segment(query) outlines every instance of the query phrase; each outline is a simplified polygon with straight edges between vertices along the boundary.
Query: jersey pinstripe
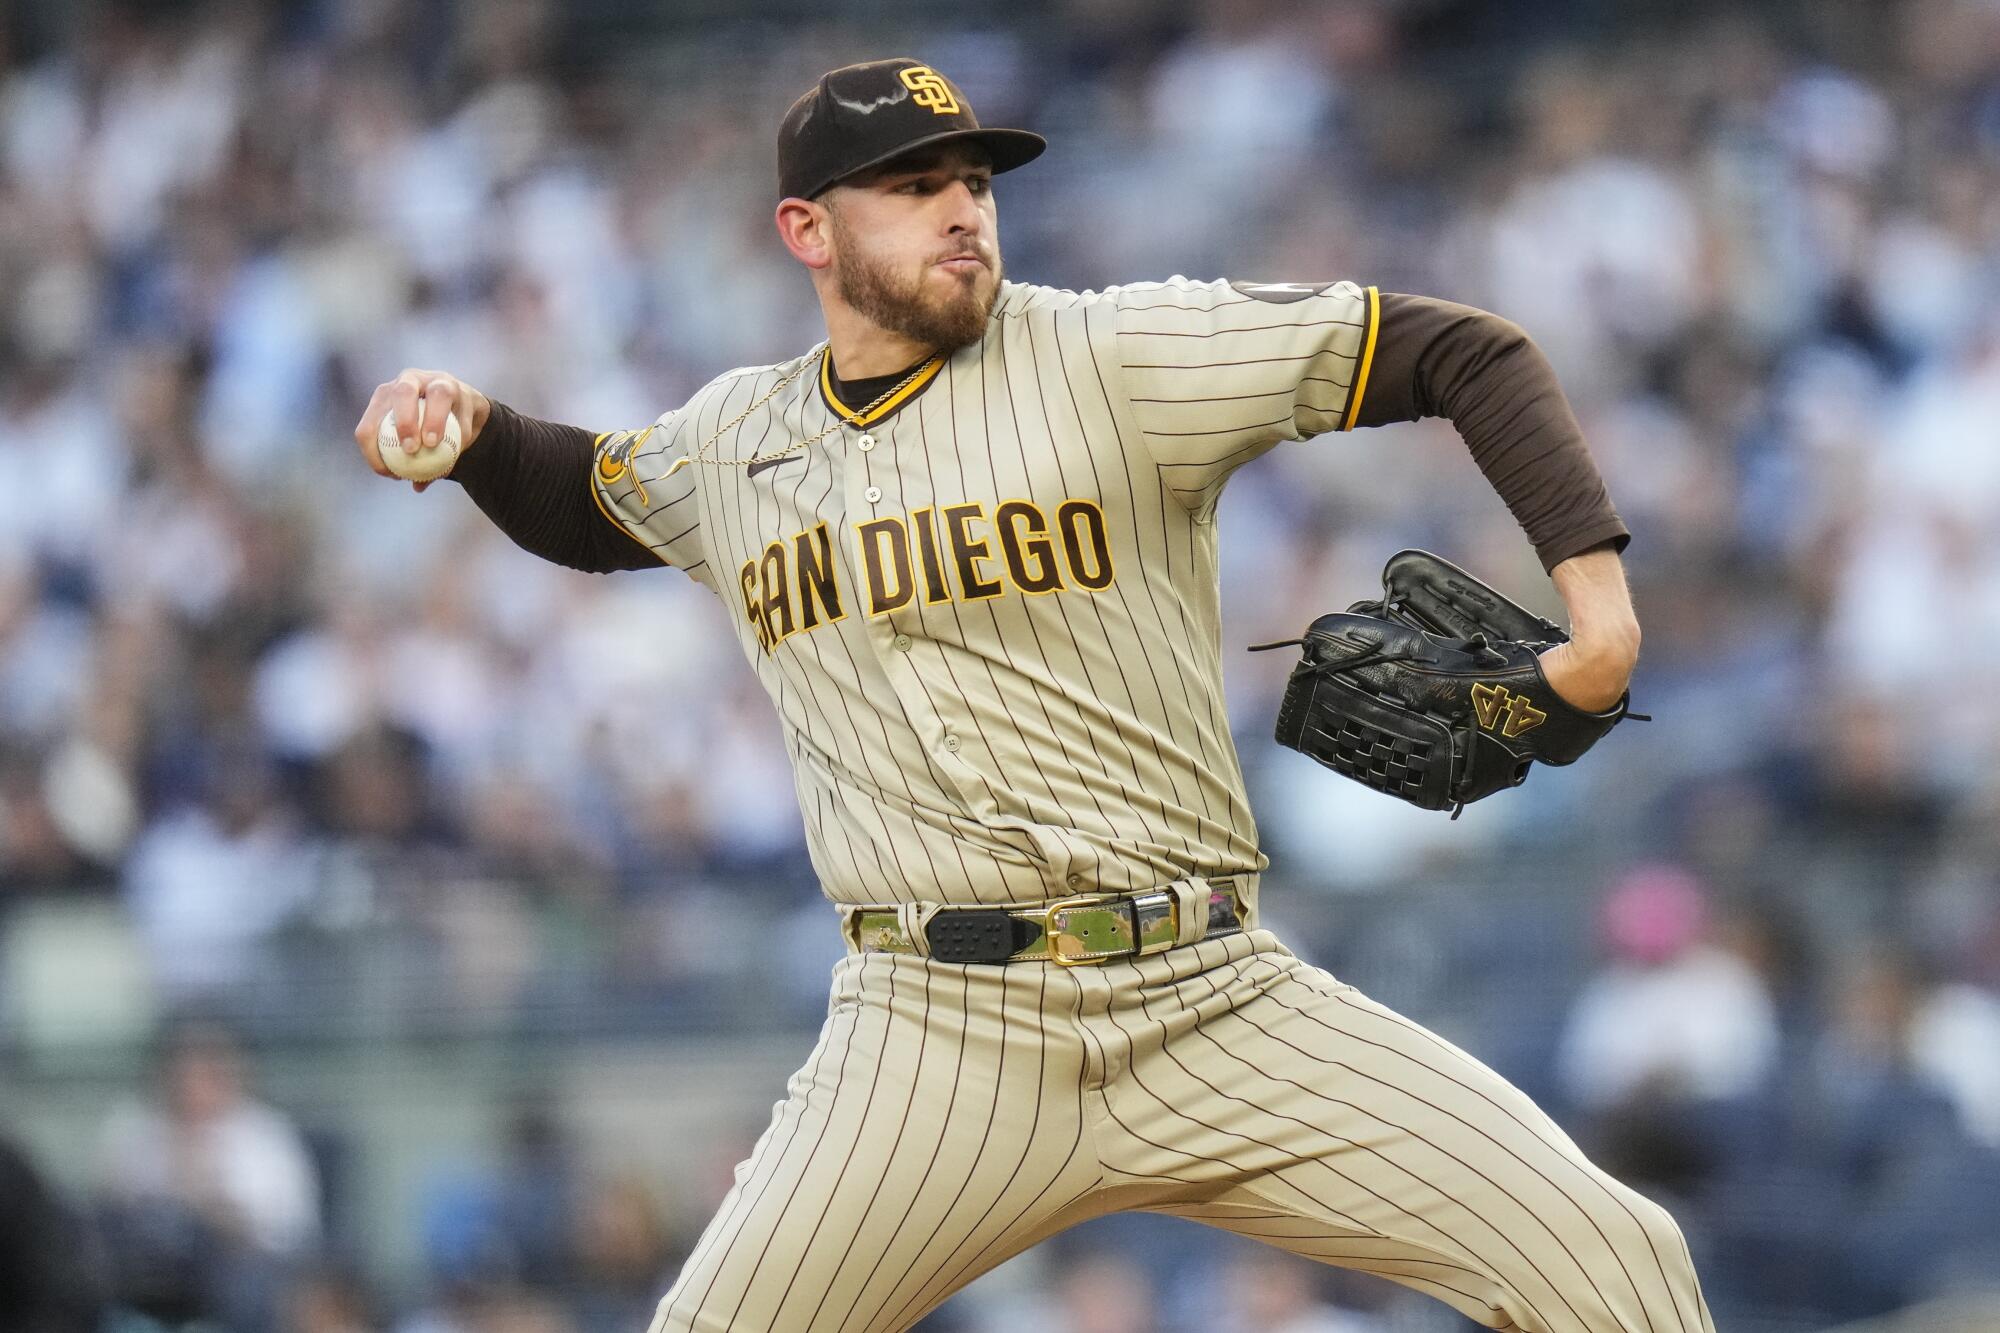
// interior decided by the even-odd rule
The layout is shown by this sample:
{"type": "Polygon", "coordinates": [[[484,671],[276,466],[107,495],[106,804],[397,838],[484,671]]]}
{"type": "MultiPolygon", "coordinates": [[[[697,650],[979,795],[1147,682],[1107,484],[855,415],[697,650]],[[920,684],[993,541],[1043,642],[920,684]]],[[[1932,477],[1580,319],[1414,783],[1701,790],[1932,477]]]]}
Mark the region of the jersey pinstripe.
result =
{"type": "Polygon", "coordinates": [[[790,456],[776,456],[840,421],[818,349],[790,362],[726,373],[647,429],[601,437],[591,481],[600,508],[627,533],[734,605],[739,641],[782,718],[813,863],[836,902],[1034,903],[1080,889],[1141,889],[1182,878],[1259,871],[1264,865],[1223,708],[1214,501],[1230,471],[1276,443],[1342,427],[1365,369],[1373,294],[1351,285],[1260,290],[1178,280],[1080,293],[1005,283],[984,339],[961,350],[906,397],[790,456]]]}

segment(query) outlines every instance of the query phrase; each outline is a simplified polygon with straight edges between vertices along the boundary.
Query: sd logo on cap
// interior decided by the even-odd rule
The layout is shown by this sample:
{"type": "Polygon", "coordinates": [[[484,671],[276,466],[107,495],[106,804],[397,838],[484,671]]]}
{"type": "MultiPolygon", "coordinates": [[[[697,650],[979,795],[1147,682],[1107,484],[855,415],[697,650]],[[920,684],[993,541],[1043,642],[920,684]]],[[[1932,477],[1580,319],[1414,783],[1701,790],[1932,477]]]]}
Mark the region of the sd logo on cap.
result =
{"type": "Polygon", "coordinates": [[[901,58],[851,65],[830,71],[792,105],[781,126],[778,147],[780,196],[811,199],[846,177],[884,163],[908,151],[948,141],[967,140],[978,144],[988,153],[994,173],[1012,170],[1037,158],[1047,146],[1041,135],[1016,129],[982,127],[960,90],[935,69],[912,59],[901,58]]]}

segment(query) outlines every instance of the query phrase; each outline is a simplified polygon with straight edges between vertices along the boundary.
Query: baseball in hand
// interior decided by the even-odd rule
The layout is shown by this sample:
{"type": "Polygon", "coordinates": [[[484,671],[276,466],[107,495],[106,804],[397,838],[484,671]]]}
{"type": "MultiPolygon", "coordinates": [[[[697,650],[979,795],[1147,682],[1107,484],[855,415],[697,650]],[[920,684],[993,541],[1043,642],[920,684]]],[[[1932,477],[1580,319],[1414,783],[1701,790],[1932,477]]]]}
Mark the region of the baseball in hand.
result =
{"type": "Polygon", "coordinates": [[[418,419],[410,444],[406,447],[399,436],[393,411],[385,412],[378,430],[377,445],[382,462],[397,477],[418,482],[427,482],[443,477],[451,471],[459,458],[462,435],[457,415],[448,413],[438,444],[428,447],[418,448],[424,426],[425,398],[418,399],[418,419]]]}

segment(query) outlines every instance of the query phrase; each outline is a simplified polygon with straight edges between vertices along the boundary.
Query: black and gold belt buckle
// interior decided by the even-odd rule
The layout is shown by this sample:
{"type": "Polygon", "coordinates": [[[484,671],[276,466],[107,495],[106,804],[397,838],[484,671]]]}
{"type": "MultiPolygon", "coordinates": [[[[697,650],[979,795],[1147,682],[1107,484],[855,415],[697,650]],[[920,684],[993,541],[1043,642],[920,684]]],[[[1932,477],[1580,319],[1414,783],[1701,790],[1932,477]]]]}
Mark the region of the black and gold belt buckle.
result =
{"type": "Polygon", "coordinates": [[[1136,954],[1139,948],[1138,928],[1133,899],[1119,895],[1082,895],[1051,902],[1044,912],[1044,931],[1050,960],[1066,967],[1102,964],[1106,959],[1136,954]]]}

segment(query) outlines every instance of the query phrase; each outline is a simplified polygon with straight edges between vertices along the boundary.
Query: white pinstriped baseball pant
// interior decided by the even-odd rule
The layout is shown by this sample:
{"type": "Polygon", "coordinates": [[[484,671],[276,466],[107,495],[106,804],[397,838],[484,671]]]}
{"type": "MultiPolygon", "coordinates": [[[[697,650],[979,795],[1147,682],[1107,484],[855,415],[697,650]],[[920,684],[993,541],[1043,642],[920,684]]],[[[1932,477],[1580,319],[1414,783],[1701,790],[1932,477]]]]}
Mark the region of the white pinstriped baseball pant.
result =
{"type": "Polygon", "coordinates": [[[651,1333],[880,1333],[907,1328],[977,1275],[1064,1228],[1112,1210],[1141,1209],[1191,1218],[1325,1262],[1375,1273],[1443,1300],[1485,1326],[1541,1333],[1713,1333],[1683,1238],[1665,1211],[1599,1171],[1522,1093],[1464,1052],[1294,956],[1266,931],[1253,930],[1130,961],[1069,970],[1045,962],[969,967],[889,954],[851,955],[836,968],[832,1006],[820,1040],[657,1313],[651,1333]]]}

